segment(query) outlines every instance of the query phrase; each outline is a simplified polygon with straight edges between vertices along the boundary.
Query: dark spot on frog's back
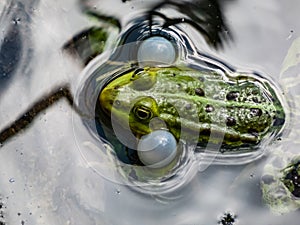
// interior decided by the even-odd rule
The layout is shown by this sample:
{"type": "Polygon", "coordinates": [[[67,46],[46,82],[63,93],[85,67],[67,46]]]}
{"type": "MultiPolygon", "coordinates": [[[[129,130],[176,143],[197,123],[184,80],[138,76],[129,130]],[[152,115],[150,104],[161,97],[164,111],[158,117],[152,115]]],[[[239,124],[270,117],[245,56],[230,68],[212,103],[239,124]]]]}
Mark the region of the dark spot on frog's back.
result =
{"type": "Polygon", "coordinates": [[[211,105],[206,105],[205,110],[207,113],[213,112],[214,111],[214,107],[211,105]]]}
{"type": "Polygon", "coordinates": [[[201,88],[196,88],[195,90],[195,94],[198,96],[205,96],[205,93],[203,89],[201,88]]]}
{"type": "Polygon", "coordinates": [[[254,103],[260,103],[257,97],[253,97],[252,100],[254,103]]]}
{"type": "Polygon", "coordinates": [[[237,100],[238,96],[239,96],[239,92],[235,91],[229,91],[231,92],[227,93],[226,98],[228,101],[237,100]]]}
{"type": "Polygon", "coordinates": [[[258,117],[262,115],[262,110],[258,108],[251,108],[250,110],[251,116],[258,116],[258,117]]]}
{"type": "Polygon", "coordinates": [[[226,125],[228,126],[232,126],[236,125],[236,120],[232,117],[228,117],[226,120],[226,125]]]}

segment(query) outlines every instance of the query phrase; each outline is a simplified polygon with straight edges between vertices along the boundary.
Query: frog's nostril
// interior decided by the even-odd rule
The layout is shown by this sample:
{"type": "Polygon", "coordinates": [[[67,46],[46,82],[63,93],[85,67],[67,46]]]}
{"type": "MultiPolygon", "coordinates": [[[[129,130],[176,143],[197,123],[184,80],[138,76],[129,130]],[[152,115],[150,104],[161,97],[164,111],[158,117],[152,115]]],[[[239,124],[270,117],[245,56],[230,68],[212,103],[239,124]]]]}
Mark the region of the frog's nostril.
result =
{"type": "Polygon", "coordinates": [[[166,38],[158,36],[154,36],[149,38],[142,42],[138,50],[137,56],[138,62],[143,64],[146,63],[154,63],[171,64],[175,61],[176,57],[176,53],[174,45],[168,40],[166,38]]]}

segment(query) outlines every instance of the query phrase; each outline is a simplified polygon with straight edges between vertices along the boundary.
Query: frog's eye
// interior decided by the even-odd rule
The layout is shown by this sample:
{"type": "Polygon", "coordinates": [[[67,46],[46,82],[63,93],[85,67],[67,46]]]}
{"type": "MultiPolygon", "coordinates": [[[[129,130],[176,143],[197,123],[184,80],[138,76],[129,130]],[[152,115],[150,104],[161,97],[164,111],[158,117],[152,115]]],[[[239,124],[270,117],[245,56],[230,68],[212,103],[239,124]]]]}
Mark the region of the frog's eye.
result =
{"type": "Polygon", "coordinates": [[[139,68],[135,70],[132,75],[131,79],[132,81],[137,79],[140,75],[145,73],[145,72],[144,68],[139,68]]]}
{"type": "Polygon", "coordinates": [[[152,118],[153,116],[153,115],[150,109],[144,106],[139,106],[135,107],[133,111],[136,117],[140,119],[141,120],[148,120],[152,118]]]}
{"type": "Polygon", "coordinates": [[[132,119],[136,120],[135,119],[142,121],[148,122],[154,117],[158,115],[158,107],[156,101],[152,97],[146,96],[145,97],[141,97],[137,102],[136,101],[131,111],[131,115],[135,118],[132,119]]]}
{"type": "Polygon", "coordinates": [[[153,74],[151,74],[147,71],[142,68],[137,68],[133,73],[131,79],[132,83],[131,87],[136,90],[141,91],[149,90],[156,82],[156,76],[153,74]]]}

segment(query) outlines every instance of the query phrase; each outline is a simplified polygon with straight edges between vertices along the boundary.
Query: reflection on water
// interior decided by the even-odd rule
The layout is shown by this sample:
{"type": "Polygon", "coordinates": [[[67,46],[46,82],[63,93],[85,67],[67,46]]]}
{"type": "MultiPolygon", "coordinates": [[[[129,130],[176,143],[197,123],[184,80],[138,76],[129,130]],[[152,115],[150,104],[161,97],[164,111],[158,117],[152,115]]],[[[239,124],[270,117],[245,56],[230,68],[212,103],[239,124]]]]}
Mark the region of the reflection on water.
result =
{"type": "MultiPolygon", "coordinates": [[[[18,71],[23,70],[24,74],[27,69],[23,66],[29,63],[29,59],[31,56],[31,40],[27,38],[30,34],[30,26],[29,28],[30,18],[29,13],[31,12],[29,8],[25,5],[21,3],[11,4],[6,4],[2,3],[3,10],[1,14],[0,20],[1,34],[0,45],[1,43],[0,54],[0,97],[6,88],[15,77],[18,71]]],[[[34,5],[33,0],[29,5],[34,5]]]]}
{"type": "MultiPolygon", "coordinates": [[[[225,32],[230,28],[234,42],[223,44],[223,49],[218,51],[210,47],[204,33],[199,32],[199,28],[191,23],[178,23],[189,36],[202,54],[224,60],[240,68],[260,70],[267,74],[281,86],[290,103],[292,123],[288,127],[289,132],[275,143],[267,156],[250,164],[239,166],[211,166],[196,176],[191,182],[182,189],[160,196],[143,195],[123,185],[109,181],[95,173],[82,157],[75,142],[72,123],[72,108],[68,106],[64,100],[58,102],[44,112],[37,115],[31,126],[6,142],[1,148],[0,178],[2,208],[5,221],[9,224],[142,224],[184,224],[218,224],[229,213],[236,216],[237,224],[296,224],[299,219],[299,211],[290,212],[280,216],[275,216],[262,199],[261,176],[265,173],[276,178],[279,173],[278,169],[264,170],[274,165],[274,158],[284,161],[289,161],[289,157],[298,154],[299,107],[298,66],[297,56],[299,52],[297,41],[299,34],[299,26],[296,19],[298,2],[290,0],[287,4],[277,0],[257,1],[235,0],[223,5],[220,9],[228,27],[221,29],[216,33],[225,32]],[[286,59],[281,73],[281,63],[286,59]]],[[[2,111],[0,117],[1,130],[16,119],[42,96],[63,83],[70,83],[72,93],[76,92],[77,83],[82,69],[78,60],[75,64],[60,49],[73,35],[100,23],[88,19],[83,15],[76,2],[71,0],[63,1],[54,0],[50,2],[26,1],[11,1],[1,2],[1,72],[9,74],[8,78],[1,78],[0,103],[2,111]],[[14,49],[7,54],[2,53],[8,49],[14,49]]],[[[160,2],[146,1],[92,1],[80,1],[84,6],[98,12],[106,12],[120,21],[121,26],[125,31],[132,14],[136,16],[140,11],[156,5],[160,2]],[[118,7],[110,7],[115,3],[118,7]]],[[[165,4],[159,11],[161,17],[167,13],[167,25],[177,21],[186,11],[181,2],[174,5],[165,4]],[[180,11],[176,17],[176,10],[180,11]]],[[[207,21],[195,9],[185,20],[203,22],[203,29],[209,29],[207,21]],[[199,18],[188,18],[196,14],[199,18]]],[[[196,1],[205,11],[207,1],[196,1]]],[[[270,188],[269,196],[277,196],[277,192],[270,188]]],[[[77,129],[83,126],[78,122],[77,129]]],[[[218,1],[211,1],[212,6],[218,1]]],[[[111,46],[115,45],[112,38],[111,46]]]]}

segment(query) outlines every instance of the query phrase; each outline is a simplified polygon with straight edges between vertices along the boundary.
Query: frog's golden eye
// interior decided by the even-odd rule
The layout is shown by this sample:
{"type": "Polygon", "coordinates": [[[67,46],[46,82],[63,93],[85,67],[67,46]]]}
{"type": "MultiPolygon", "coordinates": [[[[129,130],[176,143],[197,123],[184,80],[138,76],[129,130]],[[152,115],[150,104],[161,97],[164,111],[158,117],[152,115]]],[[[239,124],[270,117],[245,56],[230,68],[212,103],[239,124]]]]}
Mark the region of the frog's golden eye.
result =
{"type": "Polygon", "coordinates": [[[149,122],[150,120],[158,115],[158,107],[156,102],[154,98],[147,96],[143,96],[145,97],[141,97],[138,99],[136,99],[136,101],[133,107],[132,108],[131,113],[130,113],[133,118],[132,119],[136,121],[137,120],[139,120],[141,122],[149,122]]]}
{"type": "Polygon", "coordinates": [[[133,111],[136,117],[140,119],[141,120],[148,120],[152,118],[153,116],[153,114],[150,109],[144,106],[137,106],[139,107],[135,107],[133,111]]]}

